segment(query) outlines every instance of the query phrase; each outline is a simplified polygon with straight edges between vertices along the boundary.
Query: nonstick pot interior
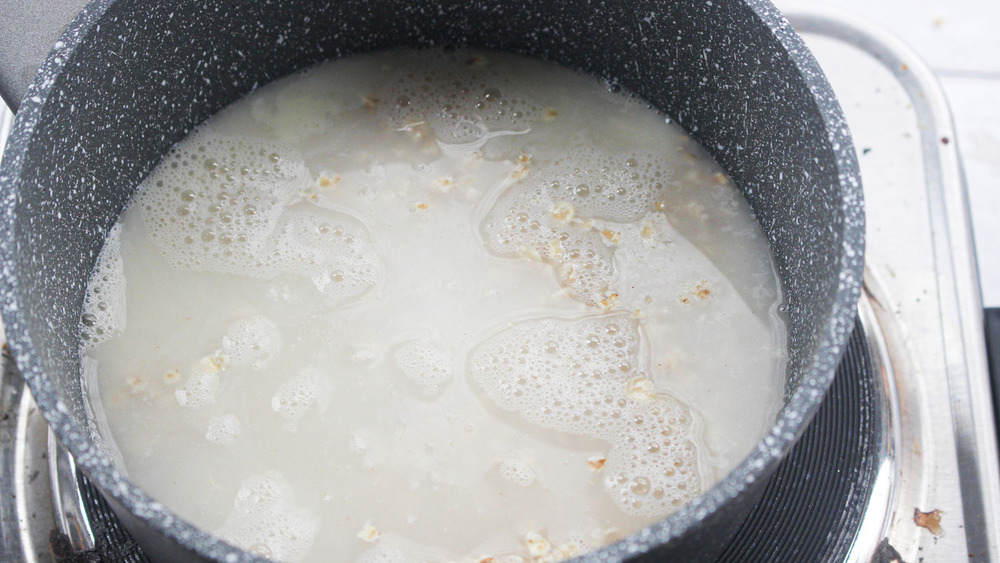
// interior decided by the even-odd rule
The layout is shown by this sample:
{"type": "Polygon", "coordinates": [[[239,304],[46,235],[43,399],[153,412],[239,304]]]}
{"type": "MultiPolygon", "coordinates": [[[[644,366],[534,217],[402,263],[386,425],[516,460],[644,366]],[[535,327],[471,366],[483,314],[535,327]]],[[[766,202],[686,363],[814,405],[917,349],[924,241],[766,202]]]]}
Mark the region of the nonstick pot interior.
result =
{"type": "Polygon", "coordinates": [[[754,500],[758,485],[803,429],[826,391],[854,321],[862,261],[863,213],[855,156],[840,110],[817,65],[777,11],[764,0],[553,0],[525,0],[516,2],[359,0],[276,2],[98,0],[84,11],[57,45],[23,100],[0,172],[5,219],[1,236],[3,313],[11,348],[40,408],[82,468],[104,492],[142,542],[166,558],[187,559],[193,555],[231,560],[253,559],[181,521],[125,479],[91,433],[80,379],[79,318],[85,283],[105,237],[137,185],[173,143],[209,115],[261,84],[327,58],[399,46],[446,44],[478,46],[523,53],[586,71],[637,93],[681,124],[715,156],[746,196],[767,234],[782,280],[789,322],[789,359],[786,404],[771,432],[737,470],[692,504],[653,527],[591,556],[595,559],[619,559],[645,551],[697,560],[725,539],[754,500]]]}

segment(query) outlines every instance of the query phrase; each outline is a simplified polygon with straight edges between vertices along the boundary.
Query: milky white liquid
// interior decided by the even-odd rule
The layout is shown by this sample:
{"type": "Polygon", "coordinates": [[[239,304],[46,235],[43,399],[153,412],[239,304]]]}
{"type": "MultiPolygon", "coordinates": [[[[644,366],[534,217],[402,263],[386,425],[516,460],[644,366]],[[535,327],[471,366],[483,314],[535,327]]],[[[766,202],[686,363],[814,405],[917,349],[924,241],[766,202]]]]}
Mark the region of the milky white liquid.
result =
{"type": "Polygon", "coordinates": [[[141,187],[108,240],[89,285],[83,320],[85,380],[91,390],[96,428],[133,481],[192,523],[246,549],[281,560],[458,561],[558,560],[620,538],[671,513],[733,468],[763,436],[780,406],[785,339],[777,308],[780,297],[766,241],[740,194],[705,153],[661,115],[585,76],[527,59],[493,52],[391,51],[327,63],[267,86],[219,113],[172,150],[141,187]]]}

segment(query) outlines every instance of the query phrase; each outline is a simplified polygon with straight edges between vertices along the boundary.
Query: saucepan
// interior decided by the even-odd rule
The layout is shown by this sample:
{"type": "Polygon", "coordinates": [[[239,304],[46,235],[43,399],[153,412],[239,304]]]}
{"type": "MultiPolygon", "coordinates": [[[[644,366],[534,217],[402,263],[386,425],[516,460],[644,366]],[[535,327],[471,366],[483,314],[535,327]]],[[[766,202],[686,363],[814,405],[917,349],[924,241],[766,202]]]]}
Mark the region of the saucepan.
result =
{"type": "Polygon", "coordinates": [[[95,0],[84,9],[58,41],[22,97],[0,172],[3,218],[0,234],[2,315],[13,356],[48,423],[146,551],[155,559],[249,561],[258,559],[191,526],[134,485],[117,468],[92,435],[80,376],[79,325],[85,285],[103,241],[137,185],[171,146],[205,118],[256,87],[318,61],[377,49],[447,43],[513,51],[553,61],[610,80],[640,95],[687,129],[725,167],[757,215],[777,262],[788,317],[789,349],[785,403],[769,433],[738,467],[707,492],[665,520],[585,557],[596,562],[634,558],[704,560],[726,542],[757,500],[770,473],[806,427],[827,391],[855,320],[863,259],[863,204],[856,159],[843,115],[818,65],[779,12],[765,0],[264,0],[246,3],[229,0],[95,0]]]}

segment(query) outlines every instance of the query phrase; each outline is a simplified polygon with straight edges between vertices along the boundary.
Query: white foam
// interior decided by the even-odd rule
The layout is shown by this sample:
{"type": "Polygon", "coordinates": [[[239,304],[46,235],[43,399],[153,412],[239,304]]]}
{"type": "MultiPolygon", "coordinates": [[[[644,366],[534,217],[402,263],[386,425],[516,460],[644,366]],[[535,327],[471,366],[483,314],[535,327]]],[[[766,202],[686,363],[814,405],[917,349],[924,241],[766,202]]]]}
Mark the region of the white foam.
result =
{"type": "Polygon", "coordinates": [[[274,560],[295,562],[303,560],[311,547],[319,527],[319,518],[314,514],[295,505],[293,488],[279,471],[268,471],[263,473],[250,476],[242,482],[234,501],[234,508],[224,523],[215,533],[219,537],[251,552],[274,560]]]}
{"type": "Polygon", "coordinates": [[[407,342],[395,348],[393,355],[394,360],[405,376],[415,382],[424,387],[426,392],[433,393],[437,391],[438,386],[452,377],[452,354],[439,345],[428,339],[420,339],[407,342]]]}
{"type": "Polygon", "coordinates": [[[306,179],[305,166],[297,150],[281,144],[219,134],[199,128],[182,145],[175,146],[139,189],[135,205],[139,207],[150,236],[171,263],[178,269],[238,274],[269,280],[283,273],[309,277],[332,304],[359,294],[376,283],[377,254],[364,227],[348,217],[329,210],[294,205],[302,200],[306,179]]]}
{"type": "Polygon", "coordinates": [[[229,326],[222,342],[222,353],[228,356],[232,365],[236,367],[248,366],[255,370],[265,370],[270,359],[280,351],[282,344],[282,338],[280,330],[276,324],[261,315],[248,318],[237,320],[229,326]]]}
{"type": "Polygon", "coordinates": [[[284,428],[289,431],[296,430],[299,420],[303,417],[313,404],[319,402],[319,408],[322,409],[330,389],[328,378],[314,370],[307,369],[302,371],[280,386],[271,400],[271,408],[285,421],[284,428]]]}
{"type": "Polygon", "coordinates": [[[632,515],[665,515],[700,493],[700,477],[697,467],[697,452],[690,436],[692,419],[688,411],[670,396],[649,393],[641,353],[640,335],[635,321],[621,314],[579,319],[542,319],[522,322],[490,338],[472,353],[472,371],[475,379],[499,406],[546,428],[603,439],[611,444],[605,467],[605,487],[622,510],[632,515]]]}
{"type": "Polygon", "coordinates": [[[241,427],[239,418],[234,414],[227,414],[214,416],[209,419],[208,426],[205,437],[210,442],[222,445],[227,445],[232,444],[240,433],[241,427]]]}
{"type": "Polygon", "coordinates": [[[188,374],[181,386],[174,390],[174,396],[180,406],[195,409],[207,406],[215,403],[219,392],[219,373],[225,369],[225,358],[217,355],[204,357],[188,370],[188,374]]]}
{"type": "Polygon", "coordinates": [[[346,299],[361,294],[377,282],[378,253],[364,227],[347,217],[328,210],[291,208],[283,214],[277,227],[276,240],[269,257],[272,275],[287,272],[296,273],[310,278],[317,289],[323,293],[327,304],[334,305],[346,299]]]}
{"type": "Polygon", "coordinates": [[[595,147],[575,148],[555,161],[538,163],[527,176],[521,189],[525,191],[540,191],[548,201],[549,205],[557,201],[564,201],[573,205],[578,216],[585,219],[599,219],[624,223],[635,221],[653,209],[654,202],[665,186],[670,175],[670,166],[662,159],[652,155],[626,152],[613,154],[595,147]]]}
{"type": "Polygon", "coordinates": [[[139,207],[149,235],[165,255],[176,267],[189,270],[234,273],[266,278],[271,276],[267,244],[285,207],[297,199],[306,169],[297,151],[284,145],[241,137],[227,137],[203,128],[192,133],[185,142],[174,147],[144,182],[137,193],[135,205],[139,207]]]}
{"type": "Polygon", "coordinates": [[[556,161],[534,164],[525,177],[500,196],[481,224],[481,233],[488,248],[502,256],[532,258],[552,265],[558,278],[574,297],[590,305],[614,308],[613,299],[608,299],[618,291],[610,285],[615,274],[614,255],[619,233],[613,228],[599,228],[594,225],[595,220],[625,223],[637,220],[650,212],[669,175],[669,169],[663,160],[647,155],[620,154],[613,156],[602,150],[592,147],[575,150],[556,161]]]}
{"type": "Polygon", "coordinates": [[[552,265],[559,280],[574,297],[589,305],[598,305],[605,297],[614,274],[612,252],[602,241],[600,234],[584,224],[564,224],[553,218],[549,212],[555,203],[537,192],[526,192],[519,189],[511,189],[500,197],[484,221],[482,227],[483,238],[488,248],[501,256],[527,258],[552,265]]]}

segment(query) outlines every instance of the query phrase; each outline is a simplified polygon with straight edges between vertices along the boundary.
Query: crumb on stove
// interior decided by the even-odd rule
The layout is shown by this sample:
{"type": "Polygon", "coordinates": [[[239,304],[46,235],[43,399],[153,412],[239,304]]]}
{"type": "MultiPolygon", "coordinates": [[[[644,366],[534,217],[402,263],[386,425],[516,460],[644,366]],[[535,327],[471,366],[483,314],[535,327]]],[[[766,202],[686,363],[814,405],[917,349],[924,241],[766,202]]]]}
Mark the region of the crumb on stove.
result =
{"type": "Polygon", "coordinates": [[[543,121],[553,121],[558,115],[558,111],[555,109],[550,107],[545,110],[543,117],[543,121]]]}
{"type": "Polygon", "coordinates": [[[601,470],[604,466],[606,462],[606,458],[602,457],[590,457],[587,462],[588,466],[595,472],[601,470]]]}
{"type": "Polygon", "coordinates": [[[932,535],[937,536],[942,535],[944,531],[941,525],[941,519],[943,512],[937,509],[932,510],[927,512],[923,512],[916,508],[914,510],[914,521],[917,526],[924,528],[929,531],[932,535]]]}

